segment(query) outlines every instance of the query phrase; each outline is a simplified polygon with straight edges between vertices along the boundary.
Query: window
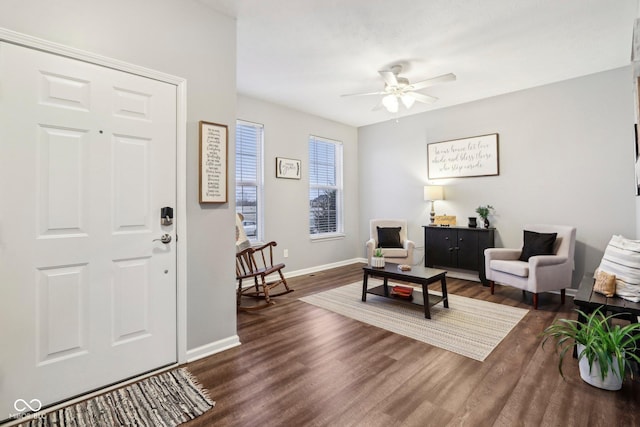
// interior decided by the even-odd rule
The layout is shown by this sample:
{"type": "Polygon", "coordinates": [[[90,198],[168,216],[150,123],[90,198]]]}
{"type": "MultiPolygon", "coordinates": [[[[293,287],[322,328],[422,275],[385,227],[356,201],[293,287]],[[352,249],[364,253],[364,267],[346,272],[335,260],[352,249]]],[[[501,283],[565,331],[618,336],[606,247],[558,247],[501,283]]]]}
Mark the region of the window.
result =
{"type": "Polygon", "coordinates": [[[342,214],[342,146],[340,142],[314,136],[310,136],[309,143],[309,219],[310,233],[312,237],[327,237],[343,233],[342,214]]]}
{"type": "Polygon", "coordinates": [[[238,120],[236,126],[236,211],[244,216],[243,225],[248,238],[252,241],[257,241],[261,239],[263,229],[262,224],[263,213],[262,192],[263,185],[262,168],[263,134],[263,125],[238,120]]]}

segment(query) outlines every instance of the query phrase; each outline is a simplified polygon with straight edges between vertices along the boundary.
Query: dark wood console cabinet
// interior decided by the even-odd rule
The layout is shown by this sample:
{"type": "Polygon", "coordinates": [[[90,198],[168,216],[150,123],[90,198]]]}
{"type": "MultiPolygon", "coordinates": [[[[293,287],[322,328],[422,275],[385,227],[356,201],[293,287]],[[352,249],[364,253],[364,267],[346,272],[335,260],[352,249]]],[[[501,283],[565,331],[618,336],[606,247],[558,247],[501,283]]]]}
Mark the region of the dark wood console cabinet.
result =
{"type": "Polygon", "coordinates": [[[494,228],[443,227],[429,226],[423,226],[424,230],[425,252],[425,267],[448,267],[479,272],[479,277],[484,286],[488,285],[485,274],[484,249],[494,247],[494,228]]]}

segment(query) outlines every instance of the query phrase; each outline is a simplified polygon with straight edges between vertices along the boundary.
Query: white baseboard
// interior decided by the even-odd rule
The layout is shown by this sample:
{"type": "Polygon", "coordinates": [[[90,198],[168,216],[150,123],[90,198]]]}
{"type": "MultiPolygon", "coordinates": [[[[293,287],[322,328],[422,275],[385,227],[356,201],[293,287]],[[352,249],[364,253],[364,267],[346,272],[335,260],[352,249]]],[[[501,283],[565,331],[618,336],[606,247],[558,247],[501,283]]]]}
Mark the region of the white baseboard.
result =
{"type": "Polygon", "coordinates": [[[366,263],[368,261],[363,258],[354,258],[352,259],[346,260],[328,264],[316,266],[304,269],[284,273],[286,278],[294,277],[299,276],[306,275],[329,269],[334,268],[340,267],[348,265],[355,263],[362,262],[366,263]]]}
{"type": "MultiPolygon", "coordinates": [[[[447,277],[477,282],[480,282],[480,280],[477,272],[466,271],[446,269],[447,271],[447,277]]],[[[438,268],[440,267],[435,267],[438,268]]]]}
{"type": "Polygon", "coordinates": [[[238,335],[234,335],[227,338],[198,347],[187,351],[187,362],[192,362],[200,359],[223,351],[237,346],[241,344],[238,335]]]}

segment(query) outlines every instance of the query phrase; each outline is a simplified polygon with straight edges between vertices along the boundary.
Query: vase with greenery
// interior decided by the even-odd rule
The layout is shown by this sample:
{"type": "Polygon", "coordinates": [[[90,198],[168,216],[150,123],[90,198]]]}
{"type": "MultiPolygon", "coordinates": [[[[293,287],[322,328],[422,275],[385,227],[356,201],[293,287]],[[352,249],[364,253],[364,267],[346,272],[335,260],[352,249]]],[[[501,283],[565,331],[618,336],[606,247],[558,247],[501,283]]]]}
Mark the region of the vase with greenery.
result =
{"type": "Polygon", "coordinates": [[[482,218],[484,225],[485,228],[488,228],[490,224],[488,220],[488,216],[489,216],[492,210],[494,210],[493,206],[489,205],[484,206],[480,206],[476,208],[476,213],[482,218]]]}
{"type": "Polygon", "coordinates": [[[612,319],[618,315],[606,316],[598,309],[588,314],[576,309],[579,314],[579,320],[560,319],[543,331],[542,348],[549,339],[555,340],[555,348],[559,356],[559,372],[564,379],[562,364],[566,354],[576,344],[581,377],[586,382],[594,386],[610,390],[620,390],[627,366],[633,361],[640,363],[640,358],[636,353],[640,336],[640,323],[633,323],[623,326],[618,324],[612,325],[612,319]]]}
{"type": "Polygon", "coordinates": [[[376,248],[374,251],[371,261],[371,266],[376,268],[380,268],[384,267],[385,263],[383,252],[381,248],[376,248]]]}

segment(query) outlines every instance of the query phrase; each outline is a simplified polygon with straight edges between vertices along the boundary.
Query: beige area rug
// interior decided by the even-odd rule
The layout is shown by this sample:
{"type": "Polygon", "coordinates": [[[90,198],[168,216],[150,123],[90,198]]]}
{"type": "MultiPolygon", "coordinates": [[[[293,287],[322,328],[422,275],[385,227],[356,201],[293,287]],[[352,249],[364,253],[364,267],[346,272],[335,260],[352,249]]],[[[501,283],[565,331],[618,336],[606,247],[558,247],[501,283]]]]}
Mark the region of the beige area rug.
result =
{"type": "Polygon", "coordinates": [[[35,413],[24,416],[25,421],[18,426],[67,427],[86,427],[126,426],[173,427],[195,418],[212,408],[216,404],[208,396],[206,390],[201,387],[193,376],[183,367],[150,377],[125,387],[67,407],[47,413],[35,413]]]}
{"type": "MultiPolygon", "coordinates": [[[[529,310],[449,294],[449,308],[444,308],[441,302],[431,308],[431,319],[425,319],[423,306],[413,305],[367,293],[367,302],[361,302],[362,282],[357,282],[342,287],[300,298],[300,300],[362,322],[480,361],[484,360],[528,312],[529,310]]],[[[415,288],[413,295],[414,301],[422,301],[422,291],[415,288]]],[[[383,283],[379,279],[369,279],[369,289],[383,283]]],[[[429,292],[442,295],[436,291],[429,292]]]]}

